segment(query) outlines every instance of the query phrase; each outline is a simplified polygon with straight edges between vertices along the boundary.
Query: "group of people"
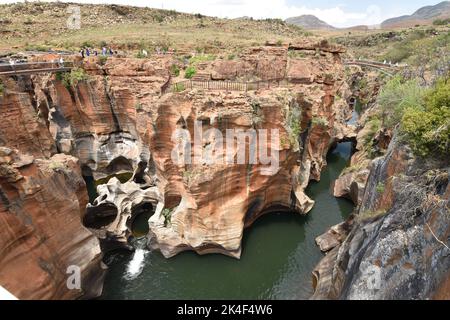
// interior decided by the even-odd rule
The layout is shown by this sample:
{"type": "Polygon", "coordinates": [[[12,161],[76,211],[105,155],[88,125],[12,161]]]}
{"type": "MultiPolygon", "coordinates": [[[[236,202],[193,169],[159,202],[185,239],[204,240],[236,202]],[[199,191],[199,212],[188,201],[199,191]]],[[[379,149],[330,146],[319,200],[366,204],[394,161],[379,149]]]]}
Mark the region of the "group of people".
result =
{"type": "MultiPolygon", "coordinates": [[[[99,52],[95,49],[92,49],[88,47],[84,48],[83,47],[80,51],[80,56],[81,54],[82,58],[88,57],[92,55],[94,56],[98,56],[99,52]]],[[[112,56],[118,53],[116,52],[118,51],[113,51],[113,50],[110,46],[109,48],[103,47],[101,51],[101,55],[104,56],[108,56],[106,55],[112,56]]]]}

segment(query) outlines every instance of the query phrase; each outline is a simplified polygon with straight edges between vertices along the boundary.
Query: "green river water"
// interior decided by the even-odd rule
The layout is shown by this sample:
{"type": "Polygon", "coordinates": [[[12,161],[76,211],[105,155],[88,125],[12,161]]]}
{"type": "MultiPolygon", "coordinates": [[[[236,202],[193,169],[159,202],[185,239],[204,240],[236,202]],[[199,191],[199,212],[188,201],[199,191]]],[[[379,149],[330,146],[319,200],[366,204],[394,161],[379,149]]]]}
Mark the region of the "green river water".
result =
{"type": "MultiPolygon", "coordinates": [[[[327,158],[328,166],[323,170],[320,183],[312,182],[307,190],[307,194],[316,201],[314,209],[306,216],[291,214],[269,214],[260,218],[244,232],[242,255],[240,260],[217,254],[200,256],[193,252],[184,252],[170,259],[166,259],[158,252],[149,252],[141,248],[132,253],[118,252],[108,255],[105,260],[109,267],[105,281],[102,299],[307,299],[312,293],[312,270],[323,256],[313,240],[331,226],[343,221],[353,210],[353,204],[347,200],[334,198],[330,192],[330,183],[337,178],[349,161],[352,145],[348,143],[338,143],[336,148],[330,152],[327,158]]],[[[137,247],[144,248],[145,238],[135,243],[137,247]]],[[[147,219],[135,220],[136,225],[145,224],[147,219]]]]}

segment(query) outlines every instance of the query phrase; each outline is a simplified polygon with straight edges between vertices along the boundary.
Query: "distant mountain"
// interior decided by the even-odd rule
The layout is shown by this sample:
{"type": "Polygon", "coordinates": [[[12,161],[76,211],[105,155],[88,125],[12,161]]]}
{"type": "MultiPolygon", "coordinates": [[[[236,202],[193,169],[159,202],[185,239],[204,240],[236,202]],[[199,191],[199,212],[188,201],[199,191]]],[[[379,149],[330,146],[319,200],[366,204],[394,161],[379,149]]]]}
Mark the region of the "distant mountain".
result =
{"type": "Polygon", "coordinates": [[[434,20],[441,19],[445,19],[450,18],[450,1],[445,1],[440,3],[433,6],[427,6],[421,8],[411,15],[407,15],[389,19],[381,23],[381,28],[385,29],[403,27],[411,27],[417,25],[432,24],[434,20]]]}
{"type": "Polygon", "coordinates": [[[316,16],[312,15],[301,15],[303,16],[292,17],[285,20],[286,22],[287,23],[299,26],[305,28],[303,29],[312,30],[330,30],[335,29],[334,27],[319,19],[316,16]]]}

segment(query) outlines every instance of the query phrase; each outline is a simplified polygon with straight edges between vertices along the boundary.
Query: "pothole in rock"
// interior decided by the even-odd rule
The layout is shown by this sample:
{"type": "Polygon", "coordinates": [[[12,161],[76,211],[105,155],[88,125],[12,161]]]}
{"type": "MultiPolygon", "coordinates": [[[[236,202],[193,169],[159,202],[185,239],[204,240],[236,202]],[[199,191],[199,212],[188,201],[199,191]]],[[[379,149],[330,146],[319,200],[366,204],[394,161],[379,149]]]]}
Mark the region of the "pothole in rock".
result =
{"type": "Polygon", "coordinates": [[[105,229],[113,223],[117,217],[118,213],[117,207],[111,203],[104,203],[94,207],[88,207],[85,215],[83,219],[83,223],[87,228],[96,229],[105,229]]]}
{"type": "Polygon", "coordinates": [[[131,210],[132,214],[127,222],[128,227],[134,237],[139,238],[146,236],[149,232],[149,228],[148,221],[154,213],[154,206],[150,203],[143,203],[136,206],[131,210]]]}

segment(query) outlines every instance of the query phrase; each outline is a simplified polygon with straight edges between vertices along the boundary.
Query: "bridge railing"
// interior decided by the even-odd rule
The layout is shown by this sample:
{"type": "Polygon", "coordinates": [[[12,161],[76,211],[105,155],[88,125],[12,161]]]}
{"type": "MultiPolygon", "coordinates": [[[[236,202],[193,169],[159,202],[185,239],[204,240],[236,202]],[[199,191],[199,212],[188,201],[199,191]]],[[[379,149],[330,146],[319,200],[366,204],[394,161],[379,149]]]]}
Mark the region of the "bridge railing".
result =
{"type": "Polygon", "coordinates": [[[23,73],[27,71],[44,70],[59,69],[70,68],[74,67],[72,62],[62,62],[64,63],[56,62],[27,62],[25,63],[16,63],[12,64],[8,63],[0,63],[0,73],[13,73],[18,72],[23,73]]]}
{"type": "Polygon", "coordinates": [[[235,91],[242,91],[242,92],[274,87],[287,86],[288,82],[287,79],[269,79],[271,80],[266,80],[250,82],[227,81],[215,80],[206,81],[196,80],[187,80],[167,85],[162,88],[162,94],[179,92],[187,90],[196,89],[214,90],[235,91]]]}

